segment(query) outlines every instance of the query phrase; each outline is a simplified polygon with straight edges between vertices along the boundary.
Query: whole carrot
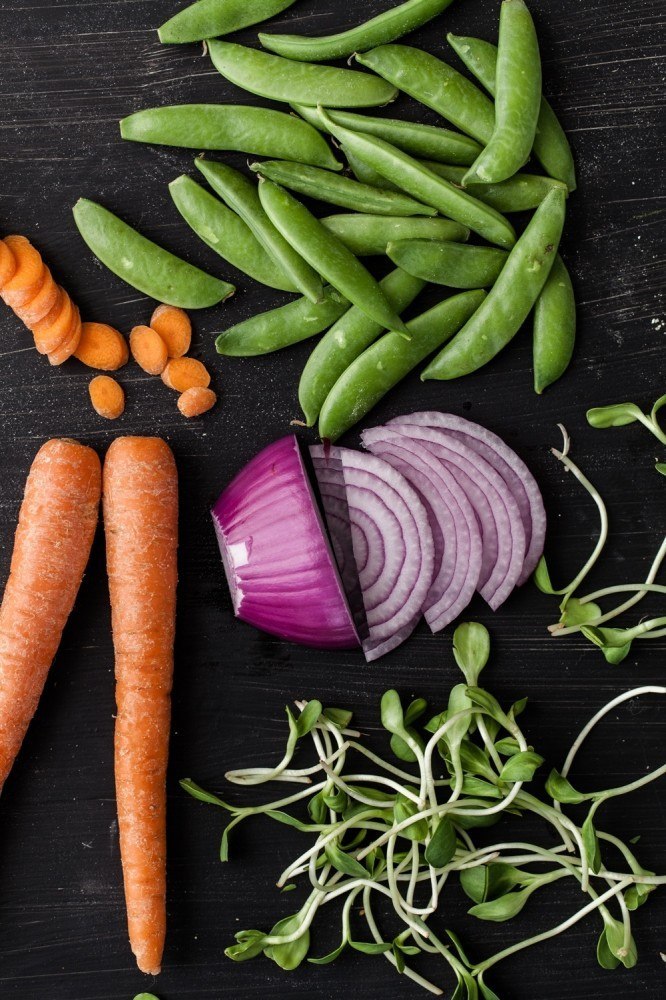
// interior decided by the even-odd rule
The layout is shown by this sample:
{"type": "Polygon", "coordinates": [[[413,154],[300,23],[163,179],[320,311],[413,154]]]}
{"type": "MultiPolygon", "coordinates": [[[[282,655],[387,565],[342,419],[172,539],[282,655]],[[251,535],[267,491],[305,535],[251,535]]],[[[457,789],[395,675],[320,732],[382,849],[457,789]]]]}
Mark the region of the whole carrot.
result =
{"type": "Polygon", "coordinates": [[[170,448],[158,438],[123,437],[115,440],[109,449],[104,466],[103,505],[115,659],[117,713],[115,731],[115,777],[121,851],[130,943],[140,969],[147,974],[159,974],[166,931],[166,787],[176,603],[178,498],[176,466],[170,448]]]}
{"type": "Polygon", "coordinates": [[[93,450],[74,441],[56,439],[43,444],[34,460],[27,480],[16,532],[9,576],[0,609],[0,791],[13,764],[35,711],[64,628],[74,603],[89,556],[96,528],[101,490],[101,469],[99,459],[93,450]]]}

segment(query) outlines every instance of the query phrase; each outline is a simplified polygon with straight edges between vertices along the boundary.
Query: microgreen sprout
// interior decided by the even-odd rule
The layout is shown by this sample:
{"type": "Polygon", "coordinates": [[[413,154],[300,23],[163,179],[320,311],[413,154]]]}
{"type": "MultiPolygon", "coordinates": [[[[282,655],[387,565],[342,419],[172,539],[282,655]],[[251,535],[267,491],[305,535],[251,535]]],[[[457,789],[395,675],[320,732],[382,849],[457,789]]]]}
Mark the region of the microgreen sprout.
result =
{"type": "Polygon", "coordinates": [[[443,709],[425,720],[426,703],[420,698],[405,706],[396,690],[387,691],[381,700],[381,718],[389,750],[401,766],[364,747],[347,711],[324,709],[318,701],[297,701],[298,716],[289,711],[287,749],[278,766],[230,771],[227,777],[236,785],[309,780],[310,784],[295,793],[258,806],[234,806],[188,780],[180,783],[191,796],[231,814],[223,840],[222,860],[228,859],[230,829],[250,816],[267,816],[310,838],[310,846],[280,874],[277,885],[284,892],[306,883],[307,893],[298,911],[280,920],[270,931],[240,930],[226,956],[240,962],[263,954],[285,970],[295,969],[306,960],[315,965],[328,964],[349,949],[386,959],[396,970],[436,996],[445,988],[423,977],[412,965],[423,952],[440,957],[455,983],[455,1000],[499,1000],[484,977],[502,959],[565,931],[595,911],[603,923],[596,953],[602,968],[630,967],[637,961],[630,916],[666,878],[644,869],[629,846],[599,827],[598,814],[607,800],[635,790],[666,774],[666,764],[627,784],[594,792],[578,791],[568,777],[580,746],[605,715],[629,699],[648,694],[666,695],[666,687],[643,687],[619,696],[599,710],[576,738],[560,771],[552,770],[547,782],[548,802],[526,788],[545,761],[528,742],[518,720],[525,707],[525,699],[506,709],[478,681],[491,653],[488,632],[478,623],[465,623],[454,634],[454,655],[465,681],[453,687],[443,709]],[[471,901],[470,914],[483,921],[506,922],[533,904],[532,899],[564,879],[574,879],[586,899],[573,915],[550,930],[512,945],[474,965],[453,931],[447,931],[450,942],[442,942],[427,921],[439,908],[448,883],[454,874],[471,901]],[[506,839],[479,849],[474,842],[474,830],[502,820],[508,813],[515,819],[529,814],[540,817],[551,834],[543,844],[506,839]],[[324,908],[338,900],[342,903],[340,943],[324,956],[311,955],[311,929],[324,908]],[[292,768],[293,757],[309,739],[316,761],[306,768],[292,768]],[[606,853],[612,849],[628,870],[606,867],[606,853]],[[375,899],[391,905],[381,913],[383,929],[373,909],[375,899]],[[581,805],[580,823],[564,809],[581,805]]]}

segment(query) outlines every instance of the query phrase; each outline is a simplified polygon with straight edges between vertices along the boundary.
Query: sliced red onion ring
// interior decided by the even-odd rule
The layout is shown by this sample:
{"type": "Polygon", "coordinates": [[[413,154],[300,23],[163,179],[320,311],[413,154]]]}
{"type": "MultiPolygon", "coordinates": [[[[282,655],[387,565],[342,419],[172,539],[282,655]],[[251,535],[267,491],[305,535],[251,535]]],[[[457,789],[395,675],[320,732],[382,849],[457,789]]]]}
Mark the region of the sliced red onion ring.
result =
{"type": "MultiPolygon", "coordinates": [[[[363,642],[366,660],[373,661],[402,643],[418,623],[422,606],[431,585],[434,568],[434,544],[426,510],[416,491],[404,477],[382,459],[345,448],[314,446],[309,449],[326,509],[325,497],[336,498],[341,476],[345,487],[354,556],[358,571],[367,620],[368,636],[363,642]]],[[[328,526],[333,532],[339,525],[339,517],[328,526]]]]}
{"type": "Polygon", "coordinates": [[[475,451],[442,430],[407,422],[400,418],[388,424],[407,438],[418,440],[431,450],[435,456],[445,463],[465,491],[479,519],[483,541],[484,556],[478,590],[494,611],[506,600],[515,587],[522,571],[526,549],[526,535],[518,507],[504,480],[488,462],[475,451]]]}
{"type": "Polygon", "coordinates": [[[295,436],[288,436],[270,445],[257,455],[235,478],[223,492],[214,507],[212,515],[236,616],[265,631],[291,641],[323,649],[353,648],[360,644],[295,436]]]}
{"type": "Polygon", "coordinates": [[[432,411],[424,411],[400,418],[400,422],[406,422],[443,429],[474,449],[492,465],[506,482],[518,505],[525,529],[527,544],[527,549],[522,572],[518,580],[518,585],[522,585],[532,575],[544,550],[547,523],[545,507],[538,485],[527,465],[501,438],[486,428],[458,416],[432,411]]]}
{"type": "Polygon", "coordinates": [[[482,563],[482,541],[477,519],[465,493],[447,467],[423,445],[414,440],[406,442],[404,436],[389,427],[377,427],[362,433],[362,440],[365,447],[391,464],[410,481],[421,496],[426,507],[434,539],[435,571],[432,584],[424,602],[424,615],[433,632],[438,632],[455,619],[469,604],[477,587],[482,563]]]}

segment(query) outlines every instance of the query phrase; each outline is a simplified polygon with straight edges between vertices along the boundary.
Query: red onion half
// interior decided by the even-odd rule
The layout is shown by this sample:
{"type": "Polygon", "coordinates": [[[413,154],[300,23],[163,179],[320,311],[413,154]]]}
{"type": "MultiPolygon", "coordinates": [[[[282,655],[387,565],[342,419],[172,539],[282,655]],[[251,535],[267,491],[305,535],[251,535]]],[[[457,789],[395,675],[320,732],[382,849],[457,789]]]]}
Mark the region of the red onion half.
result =
{"type": "Polygon", "coordinates": [[[360,643],[296,439],[290,436],[274,442],[262,451],[238,474],[221,495],[212,512],[213,519],[236,616],[258,628],[284,639],[316,648],[356,648],[360,643]]]}

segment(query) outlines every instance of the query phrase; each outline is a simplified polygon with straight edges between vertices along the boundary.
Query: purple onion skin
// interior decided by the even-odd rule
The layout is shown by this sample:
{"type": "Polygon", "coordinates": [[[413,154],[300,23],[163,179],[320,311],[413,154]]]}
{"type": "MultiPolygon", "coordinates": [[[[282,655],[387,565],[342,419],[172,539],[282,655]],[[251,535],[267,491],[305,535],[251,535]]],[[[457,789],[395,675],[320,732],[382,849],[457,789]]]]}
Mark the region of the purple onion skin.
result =
{"type": "Polygon", "coordinates": [[[360,643],[296,439],[288,436],[273,443],[255,456],[224,490],[213,508],[212,516],[236,616],[259,629],[282,639],[318,649],[348,649],[360,647],[360,643]]]}

